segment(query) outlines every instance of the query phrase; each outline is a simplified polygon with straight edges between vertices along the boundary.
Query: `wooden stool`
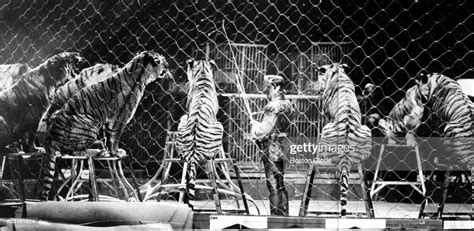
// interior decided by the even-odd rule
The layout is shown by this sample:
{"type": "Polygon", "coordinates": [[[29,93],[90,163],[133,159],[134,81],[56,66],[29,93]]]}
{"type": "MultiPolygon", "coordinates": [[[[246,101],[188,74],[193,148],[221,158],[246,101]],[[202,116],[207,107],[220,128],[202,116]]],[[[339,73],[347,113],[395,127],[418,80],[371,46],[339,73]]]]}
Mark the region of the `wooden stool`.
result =
{"type": "MultiPolygon", "coordinates": [[[[311,197],[311,192],[313,187],[313,183],[316,171],[317,171],[317,167],[321,167],[334,169],[337,167],[333,165],[335,164],[315,163],[312,162],[309,167],[307,173],[306,177],[305,186],[302,199],[299,214],[299,216],[305,216],[309,213],[324,214],[335,214],[331,212],[320,212],[308,211],[308,207],[311,197]]],[[[360,177],[360,181],[359,182],[361,186],[363,200],[364,200],[366,211],[365,215],[369,218],[374,218],[374,211],[372,201],[370,197],[364,172],[362,166],[362,164],[358,164],[358,173],[360,177]]],[[[341,211],[336,214],[341,214],[341,216],[345,216],[344,212],[341,211]]],[[[339,182],[338,178],[333,183],[339,182]]],[[[356,214],[346,213],[350,215],[354,215],[356,214]]],[[[348,176],[350,179],[350,170],[348,176]]],[[[350,181],[347,183],[350,184],[350,181]]]]}
{"type": "Polygon", "coordinates": [[[370,197],[372,197],[376,194],[383,188],[389,185],[409,185],[415,189],[418,192],[423,195],[424,199],[426,196],[426,189],[424,177],[418,143],[414,146],[404,145],[386,144],[382,144],[381,147],[378,158],[374,175],[370,192],[370,197]],[[418,179],[416,182],[404,181],[390,181],[378,180],[379,176],[378,175],[380,170],[380,166],[382,162],[382,157],[385,152],[387,148],[407,148],[415,152],[417,164],[418,175],[418,179]]]}
{"type": "MultiPolygon", "coordinates": [[[[212,189],[214,201],[216,206],[215,211],[221,215],[223,211],[227,212],[244,213],[249,214],[249,210],[247,200],[252,201],[244,191],[240,176],[240,171],[230,158],[226,158],[222,146],[217,158],[213,160],[209,160],[206,165],[206,171],[208,175],[211,187],[196,184],[196,188],[207,189],[212,189]],[[230,209],[222,210],[218,192],[231,194],[235,197],[240,196],[243,201],[244,209],[241,209],[237,199],[237,209],[230,209]],[[231,180],[228,165],[233,165],[239,187],[235,186],[231,180]],[[217,175],[217,169],[219,165],[227,181],[223,182],[217,175]],[[218,187],[218,183],[225,188],[224,190],[219,188],[218,187]]],[[[186,182],[188,163],[178,158],[174,158],[175,143],[176,131],[169,131],[167,137],[165,147],[165,157],[158,172],[165,170],[162,174],[161,183],[158,187],[157,200],[160,201],[164,191],[179,191],[179,196],[178,201],[182,203],[184,202],[184,197],[186,190],[186,182]],[[179,184],[168,184],[169,177],[171,168],[173,163],[177,163],[183,166],[179,184]]],[[[200,209],[194,209],[194,211],[206,212],[210,212],[215,210],[200,209]]],[[[206,180],[200,180],[196,179],[196,183],[202,183],[206,180]]],[[[153,178],[157,177],[157,173],[153,178]]]]}
{"type": "MultiPolygon", "coordinates": [[[[16,175],[13,170],[11,164],[9,169],[10,170],[10,174],[12,178],[12,182],[14,183],[15,174],[17,179],[16,190],[21,203],[22,203],[26,200],[25,195],[25,185],[23,175],[21,171],[24,167],[24,159],[37,158],[41,160],[43,153],[32,153],[18,152],[16,153],[4,153],[0,154],[1,161],[0,164],[0,184],[2,184],[5,167],[6,162],[8,161],[11,163],[11,159],[16,160],[16,164],[15,164],[18,169],[16,175]]],[[[40,182],[39,177],[36,182],[40,182]]],[[[38,185],[34,188],[38,189],[38,185]]],[[[35,194],[36,196],[36,191],[35,194]]]]}
{"type": "MultiPolygon", "coordinates": [[[[435,160],[435,166],[446,168],[444,176],[444,180],[441,187],[442,193],[442,198],[438,205],[437,211],[433,213],[429,213],[424,211],[425,208],[428,203],[428,199],[425,197],[421,205],[419,213],[419,218],[424,218],[429,214],[431,218],[442,219],[444,213],[443,213],[447,198],[449,184],[450,182],[451,172],[455,169],[461,169],[461,166],[457,165],[448,164],[442,164],[435,160]]],[[[472,163],[467,165],[470,171],[471,179],[471,190],[470,203],[472,204],[474,189],[474,184],[472,184],[472,179],[474,172],[474,166],[472,163]]],[[[471,210],[471,212],[463,213],[458,212],[456,213],[451,213],[451,215],[465,215],[469,216],[471,220],[474,218],[474,210],[471,210]]],[[[469,180],[469,176],[465,175],[467,181],[469,180]]]]}
{"type": "MultiPolygon", "coordinates": [[[[126,197],[129,195],[128,190],[132,191],[134,195],[134,199],[139,198],[139,189],[135,190],[126,179],[122,167],[122,159],[126,157],[100,157],[78,156],[72,156],[66,155],[59,158],[72,161],[71,170],[71,175],[70,179],[71,183],[71,186],[65,198],[67,200],[74,199],[74,194],[80,187],[85,180],[81,179],[81,177],[84,171],[84,163],[87,159],[89,174],[90,191],[89,198],[90,201],[99,201],[99,194],[97,186],[97,180],[95,174],[95,168],[94,161],[107,161],[109,173],[112,179],[112,180],[117,179],[120,189],[126,197]],[[78,164],[79,166],[79,173],[76,175],[78,164]]],[[[64,187],[69,181],[65,181],[60,189],[64,187]]],[[[131,198],[126,198],[130,200],[131,198]]]]}

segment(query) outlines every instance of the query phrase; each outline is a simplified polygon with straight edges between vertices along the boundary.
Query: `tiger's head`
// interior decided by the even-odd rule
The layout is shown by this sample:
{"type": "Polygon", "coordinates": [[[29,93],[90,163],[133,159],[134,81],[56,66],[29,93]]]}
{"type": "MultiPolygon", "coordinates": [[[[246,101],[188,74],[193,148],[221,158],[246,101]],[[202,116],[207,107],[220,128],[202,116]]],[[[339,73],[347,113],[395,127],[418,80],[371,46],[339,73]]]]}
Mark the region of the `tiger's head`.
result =
{"type": "Polygon", "coordinates": [[[187,66],[187,71],[188,83],[189,91],[192,91],[192,88],[198,80],[201,80],[204,84],[204,82],[211,83],[210,85],[214,90],[215,88],[215,83],[213,75],[213,70],[217,67],[216,63],[212,60],[208,61],[203,60],[199,60],[189,59],[187,62],[188,68],[187,66]]]}
{"type": "Polygon", "coordinates": [[[333,77],[341,74],[346,75],[344,69],[348,65],[344,64],[335,63],[333,64],[324,65],[318,68],[318,77],[317,81],[313,84],[313,89],[316,94],[323,94],[324,91],[328,86],[333,77]]]}
{"type": "Polygon", "coordinates": [[[48,59],[42,64],[40,66],[40,74],[45,76],[46,82],[51,82],[57,86],[62,86],[66,82],[74,78],[79,73],[86,63],[86,59],[81,56],[78,52],[64,52],[53,56],[48,59]]]}
{"type": "Polygon", "coordinates": [[[134,57],[130,63],[138,62],[142,64],[145,70],[144,70],[146,74],[138,77],[142,78],[137,81],[146,85],[158,79],[169,78],[173,77],[169,70],[169,65],[164,56],[156,52],[152,51],[143,51],[134,57]]]}
{"type": "MultiPolygon", "coordinates": [[[[435,81],[429,81],[434,74],[428,74],[420,73],[415,80],[416,84],[416,87],[420,97],[423,103],[426,103],[428,100],[433,94],[435,87],[433,86],[434,82],[435,81]]],[[[434,75],[438,75],[439,74],[435,74],[434,75]]]]}

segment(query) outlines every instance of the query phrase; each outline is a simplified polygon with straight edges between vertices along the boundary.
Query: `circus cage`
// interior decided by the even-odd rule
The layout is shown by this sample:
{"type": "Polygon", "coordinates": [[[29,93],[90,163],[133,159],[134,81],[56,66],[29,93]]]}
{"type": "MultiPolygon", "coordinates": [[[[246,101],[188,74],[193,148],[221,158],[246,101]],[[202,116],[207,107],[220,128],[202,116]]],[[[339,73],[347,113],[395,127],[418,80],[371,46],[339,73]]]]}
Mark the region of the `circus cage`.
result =
{"type": "MultiPolygon", "coordinates": [[[[433,116],[439,112],[424,104],[421,124],[415,131],[415,143],[408,143],[405,134],[399,136],[396,144],[390,143],[377,122],[388,117],[396,104],[409,95],[407,90],[418,85],[421,76],[431,73],[442,73],[463,89],[463,99],[473,99],[472,90],[467,84],[474,76],[473,29],[474,2],[466,0],[433,2],[428,0],[386,1],[365,0],[357,2],[333,0],[263,1],[228,0],[224,1],[189,0],[167,1],[152,0],[112,1],[84,0],[76,1],[4,1],[0,6],[0,23],[3,33],[0,37],[0,141],[20,137],[0,148],[0,227],[7,230],[38,229],[138,229],[313,228],[328,229],[351,228],[473,229],[472,185],[473,163],[450,162],[453,150],[447,152],[443,130],[450,121],[433,116]],[[35,107],[44,112],[47,106],[35,101],[20,105],[13,103],[13,89],[31,80],[29,73],[44,69],[43,63],[54,55],[64,52],[77,52],[86,60],[83,65],[62,70],[71,78],[77,78],[80,70],[99,64],[112,64],[120,67],[106,78],[119,74],[134,76],[122,69],[134,56],[143,51],[153,51],[165,56],[172,77],[147,84],[132,118],[127,124],[121,136],[119,145],[127,154],[123,157],[104,157],[60,154],[57,158],[56,171],[48,202],[39,200],[44,179],[43,152],[31,152],[26,149],[27,134],[34,134],[36,129],[17,131],[23,124],[11,123],[7,113],[12,110],[20,111],[18,119],[35,107]],[[344,71],[353,83],[357,103],[350,106],[361,110],[361,124],[371,128],[371,152],[363,162],[355,164],[349,172],[347,205],[342,205],[338,164],[311,161],[318,157],[308,148],[320,144],[322,129],[329,122],[322,103],[328,96],[314,91],[323,65],[345,64],[344,71]],[[224,130],[217,157],[198,166],[195,190],[187,187],[189,163],[181,159],[177,143],[179,121],[186,113],[190,84],[187,63],[188,59],[214,61],[216,65],[212,72],[219,105],[217,120],[224,130]],[[261,152],[250,134],[252,118],[260,122],[264,117],[262,111],[269,102],[264,92],[267,75],[278,75],[284,79],[285,96],[295,108],[284,136],[289,141],[285,158],[284,184],[288,193],[289,216],[271,215],[267,184],[261,152]],[[190,189],[195,191],[194,204],[190,208],[190,189]],[[29,68],[14,69],[22,65],[29,68]]],[[[57,83],[36,94],[32,91],[14,96],[22,99],[33,95],[50,101],[53,90],[65,83],[57,83]]],[[[39,124],[40,118],[24,117],[24,124],[39,124]]],[[[55,75],[50,71],[37,77],[55,75]]],[[[463,144],[473,143],[468,136],[463,144]]]]}

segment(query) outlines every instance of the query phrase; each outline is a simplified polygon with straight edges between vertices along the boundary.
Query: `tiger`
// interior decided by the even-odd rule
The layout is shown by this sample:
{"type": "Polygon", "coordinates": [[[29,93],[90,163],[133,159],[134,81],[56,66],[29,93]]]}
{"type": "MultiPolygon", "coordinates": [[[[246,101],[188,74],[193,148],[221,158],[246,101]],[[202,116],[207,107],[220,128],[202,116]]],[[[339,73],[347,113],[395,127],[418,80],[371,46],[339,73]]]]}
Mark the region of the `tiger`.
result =
{"type": "Polygon", "coordinates": [[[179,157],[189,163],[188,168],[188,177],[186,187],[188,194],[188,205],[192,208],[194,207],[195,189],[195,183],[197,172],[196,165],[201,164],[207,160],[214,159],[219,152],[222,144],[223,128],[222,124],[218,122],[216,116],[219,109],[215,80],[213,78],[213,70],[216,66],[215,61],[193,60],[188,60],[187,74],[189,85],[188,96],[186,106],[187,113],[181,117],[179,122],[176,143],[179,157]]]}
{"type": "MultiPolygon", "coordinates": [[[[460,85],[454,80],[441,74],[434,73],[427,75],[421,75],[416,80],[416,85],[412,87],[407,91],[406,95],[391,111],[388,119],[379,122],[384,132],[389,138],[408,131],[413,136],[422,123],[432,124],[436,132],[446,139],[448,145],[451,136],[457,140],[473,136],[474,117],[474,105],[467,95],[463,91],[460,85]],[[430,114],[428,118],[422,117],[427,114],[430,114]]],[[[450,147],[450,145],[444,146],[449,149],[453,148],[455,154],[454,159],[461,163],[468,163],[472,158],[472,154],[467,151],[468,147],[463,145],[456,147],[450,147]]]]}
{"type": "Polygon", "coordinates": [[[34,132],[36,131],[41,115],[47,106],[49,101],[49,96],[54,89],[74,77],[86,61],[78,52],[65,52],[53,56],[49,58],[41,64],[25,73],[14,85],[5,90],[0,92],[0,148],[5,149],[5,147],[21,139],[22,150],[26,152],[36,152],[43,151],[35,146],[34,132]]]}
{"type": "Polygon", "coordinates": [[[28,64],[20,63],[17,63],[13,64],[8,64],[0,65],[0,91],[1,91],[5,90],[14,85],[21,79],[21,76],[31,69],[28,64]]]}
{"type": "MultiPolygon", "coordinates": [[[[462,89],[458,82],[448,77],[438,73],[433,73],[428,75],[420,74],[416,80],[416,85],[409,89],[415,93],[408,92],[403,100],[414,102],[418,105],[422,105],[422,113],[430,115],[423,117],[423,120],[418,117],[414,119],[406,116],[411,111],[398,111],[398,117],[404,119],[399,126],[411,127],[415,131],[423,123],[431,125],[435,128],[434,132],[438,133],[442,138],[442,149],[444,154],[442,162],[448,166],[445,179],[449,179],[453,167],[469,166],[473,164],[474,150],[473,144],[474,118],[474,106],[472,102],[462,89]]],[[[443,196],[437,211],[437,216],[441,218],[446,200],[447,191],[449,180],[445,180],[443,187],[443,196]]],[[[426,200],[421,206],[420,217],[422,216],[426,200]]],[[[394,130],[392,126],[384,130],[394,130]]]]}
{"type": "Polygon", "coordinates": [[[474,155],[471,143],[474,136],[474,105],[467,95],[463,91],[458,82],[444,75],[437,73],[433,73],[428,75],[421,75],[421,80],[417,81],[416,89],[421,96],[421,101],[425,107],[429,111],[442,121],[442,126],[437,126],[439,132],[444,139],[445,147],[450,155],[451,163],[462,164],[470,163],[473,159],[474,155]]]}
{"type": "Polygon", "coordinates": [[[388,144],[396,144],[399,137],[405,136],[407,145],[414,146],[416,143],[415,134],[417,129],[420,125],[423,117],[424,111],[424,106],[421,100],[421,96],[417,90],[415,86],[413,86],[406,91],[406,96],[397,103],[395,105],[390,112],[389,115],[384,118],[379,120],[379,126],[383,135],[385,135],[388,139],[388,144]]]}
{"type": "Polygon", "coordinates": [[[43,147],[45,142],[47,123],[53,113],[61,108],[75,93],[84,88],[88,86],[92,85],[105,79],[113,72],[118,68],[118,66],[109,64],[100,64],[100,63],[91,67],[83,69],[79,74],[79,75],[62,86],[60,88],[56,89],[52,96],[50,96],[51,100],[46,110],[40,120],[36,134],[36,139],[43,147]]]}
{"type": "Polygon", "coordinates": [[[349,172],[353,164],[358,164],[368,157],[371,151],[371,130],[366,126],[361,124],[361,113],[355,92],[355,87],[353,82],[344,71],[345,64],[335,63],[321,66],[318,71],[318,78],[314,85],[314,91],[318,94],[322,96],[321,103],[322,114],[327,118],[321,132],[320,139],[320,151],[319,155],[329,162],[337,164],[340,174],[340,192],[341,218],[346,216],[346,209],[348,189],[349,172]],[[337,147],[337,151],[331,147],[337,147]],[[344,147],[342,150],[338,147],[344,147]]]}
{"type": "Polygon", "coordinates": [[[143,96],[146,86],[156,80],[171,76],[165,56],[152,51],[143,51],[135,56],[124,66],[109,76],[104,80],[84,88],[74,94],[61,109],[53,113],[48,122],[45,143],[46,154],[45,152],[43,187],[41,194],[41,200],[48,200],[49,193],[52,184],[55,171],[56,155],[90,155],[113,156],[122,157],[126,152],[118,147],[119,139],[125,128],[132,118],[143,96]],[[106,141],[103,145],[107,148],[98,152],[88,152],[101,135],[102,130],[105,134],[106,141]]]}

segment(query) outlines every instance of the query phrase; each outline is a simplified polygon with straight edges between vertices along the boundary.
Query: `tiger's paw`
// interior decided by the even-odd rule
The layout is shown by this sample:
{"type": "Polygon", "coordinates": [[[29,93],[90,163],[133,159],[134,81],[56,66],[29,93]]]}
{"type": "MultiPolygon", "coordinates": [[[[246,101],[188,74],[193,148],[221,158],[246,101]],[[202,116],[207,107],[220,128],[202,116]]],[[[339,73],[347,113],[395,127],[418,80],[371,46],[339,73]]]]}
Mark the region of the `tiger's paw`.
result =
{"type": "Polygon", "coordinates": [[[40,153],[46,153],[46,152],[45,148],[41,147],[36,147],[35,150],[35,152],[40,153]]]}
{"type": "Polygon", "coordinates": [[[109,153],[105,150],[101,149],[86,149],[84,152],[84,156],[93,157],[107,157],[105,153],[109,153]]]}
{"type": "Polygon", "coordinates": [[[113,156],[120,158],[125,157],[127,154],[125,150],[119,148],[115,153],[112,153],[113,156]]]}
{"type": "Polygon", "coordinates": [[[412,147],[417,145],[417,143],[415,135],[412,133],[408,132],[406,135],[406,143],[408,146],[412,146],[412,147]]]}
{"type": "Polygon", "coordinates": [[[393,139],[388,139],[388,144],[390,145],[394,145],[398,143],[393,139]]]}

